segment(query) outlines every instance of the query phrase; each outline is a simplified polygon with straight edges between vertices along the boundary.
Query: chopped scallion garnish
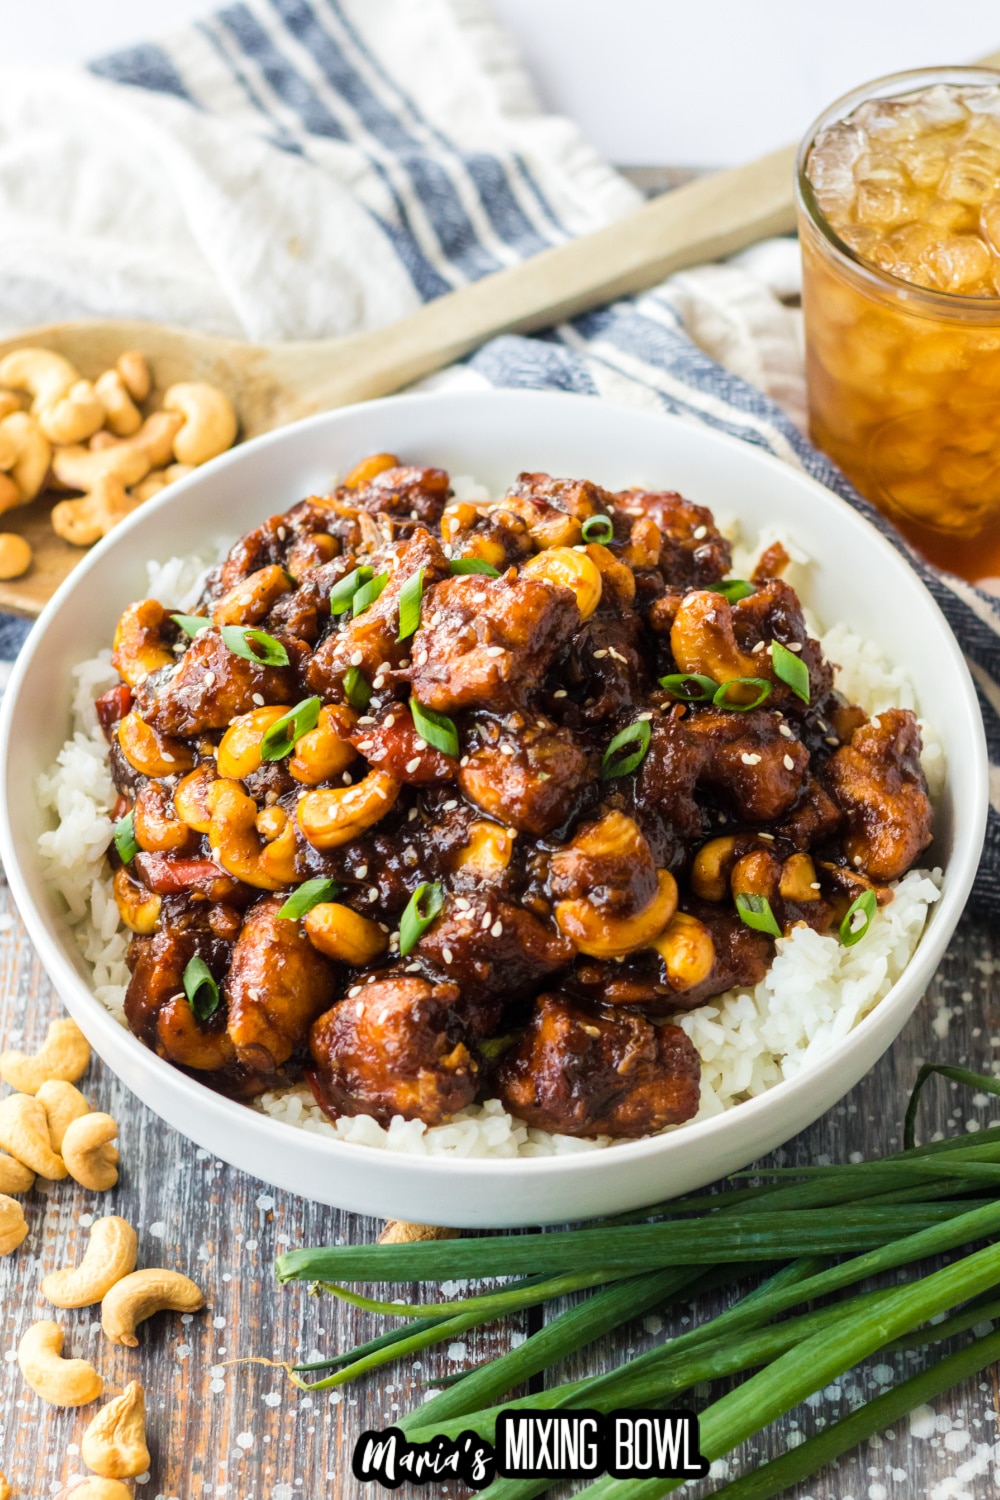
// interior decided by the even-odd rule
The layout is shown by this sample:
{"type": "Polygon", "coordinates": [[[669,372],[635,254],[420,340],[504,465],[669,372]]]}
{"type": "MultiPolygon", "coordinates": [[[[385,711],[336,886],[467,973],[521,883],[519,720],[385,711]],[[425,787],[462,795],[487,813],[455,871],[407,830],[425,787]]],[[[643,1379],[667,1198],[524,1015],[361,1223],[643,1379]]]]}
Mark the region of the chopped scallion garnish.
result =
{"type": "Polygon", "coordinates": [[[771,694],[772,686],[766,679],[754,677],[735,678],[721,685],[712,697],[713,705],[721,708],[743,712],[752,710],[764,703],[771,694]],[[756,690],[756,695],[750,701],[744,702],[730,700],[730,690],[738,687],[743,687],[756,690]]]}
{"type": "Polygon", "coordinates": [[[388,583],[388,572],[383,572],[364,583],[358,588],[353,597],[351,605],[352,613],[355,617],[360,614],[376,601],[388,583]]]}
{"type": "Polygon", "coordinates": [[[451,757],[459,757],[459,741],[457,729],[454,723],[449,717],[435,712],[421,705],[415,697],[411,696],[410,707],[415,727],[419,736],[434,748],[451,757]]]}
{"type": "Polygon", "coordinates": [[[314,728],[318,720],[321,704],[320,697],[314,696],[302,701],[287,713],[271,724],[261,739],[261,759],[267,761],[277,761],[290,754],[299,738],[314,728]]]}
{"type": "Polygon", "coordinates": [[[810,685],[808,669],[803,660],[775,639],[771,644],[771,654],[775,675],[788,686],[807,705],[810,701],[810,685]]]}
{"type": "Polygon", "coordinates": [[[735,898],[737,910],[744,924],[753,929],[764,932],[776,938],[781,936],[781,930],[774,916],[770,903],[766,897],[757,894],[740,892],[735,898]]]}
{"type": "Polygon", "coordinates": [[[179,614],[172,614],[169,618],[187,635],[193,639],[202,631],[210,627],[212,623],[211,618],[202,616],[179,614]]]}
{"type": "Polygon", "coordinates": [[[603,515],[594,515],[584,521],[581,530],[584,541],[605,544],[612,540],[614,536],[614,526],[610,517],[603,515]]]}
{"type": "Polygon", "coordinates": [[[441,884],[424,882],[415,890],[401,918],[399,933],[399,954],[405,957],[414,947],[439,914],[444,904],[444,889],[441,884]]]}
{"type": "Polygon", "coordinates": [[[719,592],[729,603],[735,603],[756,593],[755,586],[745,580],[733,578],[724,580],[717,584],[708,586],[710,592],[719,592]]]}
{"type": "Polygon", "coordinates": [[[219,991],[218,986],[207,965],[200,957],[194,956],[186,965],[183,976],[183,987],[193,1013],[199,1021],[209,1020],[219,1006],[219,991]]]}
{"type": "Polygon", "coordinates": [[[342,888],[336,881],[321,876],[301,883],[277,912],[278,918],[296,920],[302,917],[318,904],[334,900],[342,888]]]}
{"type": "Polygon", "coordinates": [[[272,636],[257,628],[233,625],[220,627],[223,642],[229,650],[238,656],[260,666],[289,666],[289,658],[285,646],[272,636]]]}
{"type": "Polygon", "coordinates": [[[399,632],[396,641],[403,641],[415,633],[420,624],[421,616],[421,606],[423,591],[424,567],[421,565],[402,587],[399,598],[399,632]]]}
{"type": "Polygon", "coordinates": [[[114,843],[119,856],[124,864],[128,865],[139,851],[139,846],[135,838],[134,829],[134,808],[117,821],[114,827],[114,843]]]}
{"type": "Polygon", "coordinates": [[[343,683],[344,692],[350,706],[357,710],[364,710],[369,704],[372,694],[372,690],[367,680],[357,666],[351,665],[344,674],[343,683]]]}
{"type": "Polygon", "coordinates": [[[648,720],[638,720],[615,735],[603,755],[600,774],[602,779],[618,778],[635,770],[644,758],[648,750],[651,738],[651,728],[648,720]],[[629,746],[633,747],[627,754],[618,758],[620,752],[629,746]]]}
{"type": "Polygon", "coordinates": [[[501,576],[499,570],[486,560],[474,557],[462,557],[449,560],[449,573],[457,576],[479,574],[494,578],[501,576]]]}
{"type": "Polygon", "coordinates": [[[338,615],[350,610],[355,595],[359,588],[373,577],[373,569],[368,566],[361,566],[350,572],[336,584],[331,592],[329,601],[331,614],[338,615]]]}
{"type": "Polygon", "coordinates": [[[659,679],[660,686],[674,697],[683,702],[694,703],[712,701],[720,685],[713,679],[706,675],[691,673],[673,673],[659,679]]]}
{"type": "Polygon", "coordinates": [[[842,944],[849,947],[859,942],[867,933],[877,909],[877,897],[874,890],[866,888],[852,903],[841,922],[839,931],[842,944]]]}

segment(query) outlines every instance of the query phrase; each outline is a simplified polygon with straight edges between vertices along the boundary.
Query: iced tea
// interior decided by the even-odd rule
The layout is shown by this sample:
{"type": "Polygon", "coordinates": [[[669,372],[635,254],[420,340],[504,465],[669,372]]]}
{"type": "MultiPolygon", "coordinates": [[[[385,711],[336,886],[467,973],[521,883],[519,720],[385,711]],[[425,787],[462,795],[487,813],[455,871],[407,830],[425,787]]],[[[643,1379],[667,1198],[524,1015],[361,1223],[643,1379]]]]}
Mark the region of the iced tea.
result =
{"type": "Polygon", "coordinates": [[[1000,576],[1000,75],[973,68],[898,75],[853,94],[829,111],[803,144],[798,177],[810,415],[813,439],[929,558],[973,580],[1000,576]]]}

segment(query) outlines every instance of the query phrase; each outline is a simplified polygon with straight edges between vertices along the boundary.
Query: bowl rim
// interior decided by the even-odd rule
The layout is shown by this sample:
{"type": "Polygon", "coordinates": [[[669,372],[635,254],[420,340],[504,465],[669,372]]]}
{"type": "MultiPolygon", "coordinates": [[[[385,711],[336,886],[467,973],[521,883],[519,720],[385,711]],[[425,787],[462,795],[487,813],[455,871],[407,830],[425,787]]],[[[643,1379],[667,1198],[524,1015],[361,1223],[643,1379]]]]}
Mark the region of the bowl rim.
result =
{"type": "MultiPolygon", "coordinates": [[[[49,933],[49,915],[34,903],[13,835],[6,789],[17,704],[48,629],[68,599],[106,555],[121,547],[144,523],[181,494],[271,446],[377,406],[382,409],[464,405],[587,404],[588,416],[596,405],[691,432],[693,423],[673,413],[615,407],[592,396],[554,391],[490,389],[408,393],[322,412],[244,442],[169,487],[130,515],[86,554],[43,609],[17,656],[0,708],[0,853],[14,898],[34,947],[60,999],[71,1010],[68,993],[113,1045],[126,1045],[140,1063],[178,1091],[178,1098],[221,1126],[236,1125],[276,1145],[298,1141],[301,1148],[335,1166],[338,1161],[377,1168],[379,1148],[300,1129],[237,1100],[223,1096],[153,1053],[99,1001],[49,933]]],[[[889,567],[908,571],[925,600],[962,687],[969,721],[963,775],[973,794],[973,810],[964,830],[956,826],[947,865],[945,891],[928,913],[927,923],[908,965],[883,998],[832,1048],[829,1056],[750,1099],[698,1122],[599,1149],[586,1149],[535,1157],[467,1157],[446,1153],[385,1153],[417,1175],[433,1178],[443,1169],[475,1167],[476,1173],[502,1179],[524,1171],[539,1179],[551,1174],[600,1172],[607,1162],[667,1156],[686,1141],[711,1151],[714,1138],[789,1102],[844,1063],[853,1050],[862,1050],[868,1035],[891,1010],[902,1009],[918,986],[921,995],[945,952],[972,888],[985,835],[989,801],[989,766],[984,727],[973,681],[957,639],[935,599],[900,551],[856,509],[808,473],[754,444],[704,424],[694,425],[708,443],[719,444],[786,477],[790,472],[882,555],[889,567]]],[[[948,764],[949,782],[956,769],[948,764]]]]}

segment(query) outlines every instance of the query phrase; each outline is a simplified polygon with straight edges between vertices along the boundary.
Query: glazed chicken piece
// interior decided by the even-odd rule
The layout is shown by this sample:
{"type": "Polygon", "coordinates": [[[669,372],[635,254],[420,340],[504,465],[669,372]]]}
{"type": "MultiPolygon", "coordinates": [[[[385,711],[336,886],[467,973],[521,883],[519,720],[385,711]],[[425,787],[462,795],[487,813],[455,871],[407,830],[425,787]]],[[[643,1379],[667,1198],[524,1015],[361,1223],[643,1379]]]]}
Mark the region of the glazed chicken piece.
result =
{"type": "Polygon", "coordinates": [[[298,701],[294,668],[262,666],[229,650],[217,628],[201,630],[172,671],[149,678],[136,689],[136,709],[140,716],[161,734],[186,737],[228,727],[232,719],[264,703],[290,704],[298,701]]]}
{"type": "Polygon", "coordinates": [[[477,1065],[466,1045],[458,985],[433,983],[392,969],[371,977],[315,1021],[309,1036],[314,1065],[309,1078],[318,1102],[331,1117],[366,1113],[386,1125],[395,1114],[437,1125],[472,1101],[477,1087],[477,1065]]]}
{"type": "Polygon", "coordinates": [[[481,727],[486,742],[466,754],[458,772],[459,785],[465,796],[490,816],[514,828],[540,837],[562,824],[570,814],[579,792],[592,773],[592,759],[570,732],[536,716],[516,715],[517,727],[507,730],[508,718],[502,728],[493,723],[481,727]]]}
{"type": "Polygon", "coordinates": [[[388,709],[377,715],[366,715],[361,718],[348,739],[370,764],[385,772],[399,783],[422,785],[453,779],[458,769],[457,760],[424,742],[417,732],[409,705],[393,702],[388,709]]]}
{"type": "Polygon", "coordinates": [[[802,850],[824,844],[836,834],[843,820],[843,813],[816,777],[810,776],[807,780],[799,799],[775,831],[802,850]]]}
{"type": "Polygon", "coordinates": [[[260,899],[248,912],[233,951],[223,993],[228,1006],[228,1033],[240,1063],[264,1075],[278,1069],[305,1040],[311,1022],[332,1003],[337,990],[337,974],[332,963],[312,946],[298,921],[277,916],[285,897],[260,899]]]}
{"type": "Polygon", "coordinates": [[[702,836],[705,820],[704,814],[695,797],[695,792],[707,755],[707,744],[688,733],[682,709],[660,716],[654,715],[651,721],[651,738],[648,751],[636,774],[632,792],[639,822],[648,838],[654,838],[653,819],[661,836],[657,857],[659,863],[666,863],[679,844],[702,836]]]}
{"type": "Polygon", "coordinates": [[[371,515],[386,515],[417,521],[426,526],[438,522],[452,493],[447,472],[440,469],[399,465],[386,469],[359,486],[337,490],[337,496],[371,515]]]}
{"type": "Polygon", "coordinates": [[[739,712],[702,709],[689,713],[682,722],[690,738],[705,751],[699,782],[723,795],[741,821],[764,823],[781,817],[792,807],[802,789],[809,764],[809,752],[798,738],[781,733],[782,722],[763,709],[739,712]]]}
{"type": "Polygon", "coordinates": [[[731,547],[718,530],[712,511],[687,500],[676,492],[651,492],[635,489],[622,492],[614,496],[614,504],[624,514],[634,518],[647,517],[654,521],[660,534],[661,544],[658,566],[667,584],[691,588],[703,588],[722,579],[730,567],[732,558],[731,547]]]}
{"type": "Polygon", "coordinates": [[[615,809],[596,822],[588,822],[577,829],[571,842],[554,853],[549,862],[549,889],[556,900],[587,900],[608,913],[627,917],[645,909],[658,893],[657,868],[649,844],[634,820],[615,809]]]}
{"type": "Polygon", "coordinates": [[[236,542],[210,580],[206,590],[206,598],[214,602],[247,577],[265,567],[284,564],[290,551],[301,537],[329,532],[331,517],[328,504],[315,497],[298,504],[286,512],[272,516],[259,526],[247,533],[236,542]]]}
{"type": "Polygon", "coordinates": [[[850,744],[840,748],[829,760],[821,773],[824,784],[846,816],[845,853],[851,864],[875,881],[894,880],[906,872],[932,840],[932,813],[925,776],[920,764],[921,738],[915,715],[908,710],[888,709],[854,731],[850,744]]]}
{"type": "Polygon", "coordinates": [[[571,1136],[610,1135],[617,1138],[635,1138],[690,1119],[699,1105],[700,1060],[692,1044],[678,1026],[655,1026],[634,1012],[602,1006],[587,1006],[555,993],[540,996],[523,1040],[502,1058],[498,1071],[498,1093],[508,1109],[534,1127],[571,1136]]]}
{"type": "Polygon", "coordinates": [[[573,591],[537,578],[506,575],[497,579],[472,575],[451,577],[435,589],[433,599],[412,642],[411,682],[419,703],[437,712],[448,714],[471,708],[500,709],[523,702],[581,621],[573,591]]]}

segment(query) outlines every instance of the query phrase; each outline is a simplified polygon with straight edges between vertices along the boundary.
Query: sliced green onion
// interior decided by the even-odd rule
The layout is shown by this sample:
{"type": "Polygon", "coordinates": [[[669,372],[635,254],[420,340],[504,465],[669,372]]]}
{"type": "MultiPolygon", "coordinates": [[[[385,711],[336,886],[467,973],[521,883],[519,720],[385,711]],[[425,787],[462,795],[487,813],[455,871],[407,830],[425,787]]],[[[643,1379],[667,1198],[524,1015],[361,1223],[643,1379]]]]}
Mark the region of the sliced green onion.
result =
{"type": "Polygon", "coordinates": [[[401,588],[399,599],[399,632],[396,641],[402,641],[413,635],[419,626],[421,619],[421,606],[423,591],[424,568],[422,564],[401,588]]]}
{"type": "Polygon", "coordinates": [[[766,701],[772,690],[772,684],[766,679],[754,677],[742,677],[728,681],[720,686],[713,696],[712,701],[715,706],[740,712],[746,712],[756,708],[766,701]],[[739,685],[757,689],[757,696],[749,702],[743,703],[729,700],[728,696],[729,690],[739,685]]]}
{"type": "Polygon", "coordinates": [[[299,738],[316,727],[321,706],[321,700],[317,695],[302,701],[270,726],[262,737],[260,751],[262,761],[277,761],[290,754],[299,738]]]}
{"type": "Polygon", "coordinates": [[[347,612],[351,607],[354,596],[360,587],[373,577],[373,569],[368,566],[361,566],[348,574],[337,583],[331,592],[329,601],[331,614],[338,615],[347,612]]]}
{"type": "Polygon", "coordinates": [[[736,897],[736,905],[741,920],[750,928],[764,932],[777,938],[782,936],[781,930],[773,914],[770,903],[766,897],[750,893],[739,893],[736,897]]]}
{"type": "Polygon", "coordinates": [[[686,673],[675,673],[659,678],[659,685],[676,698],[683,702],[693,703],[713,701],[720,685],[712,678],[702,674],[686,673]]]}
{"type": "Polygon", "coordinates": [[[839,931],[842,945],[850,947],[858,943],[867,933],[877,908],[877,898],[874,890],[866,889],[852,902],[841,923],[839,931]],[[856,923],[855,918],[860,914],[862,921],[856,923]]]}
{"type": "Polygon", "coordinates": [[[459,754],[459,742],[457,729],[454,723],[449,717],[435,712],[421,705],[415,697],[411,696],[410,707],[415,727],[419,736],[428,744],[445,754],[457,758],[459,754]]]}
{"type": "Polygon", "coordinates": [[[213,1015],[219,1004],[219,988],[208,967],[200,957],[194,956],[186,965],[183,976],[183,986],[193,1013],[198,1020],[205,1021],[213,1015]]]}
{"type": "Polygon", "coordinates": [[[461,557],[450,560],[449,565],[450,574],[458,576],[478,574],[495,578],[500,576],[500,571],[486,560],[474,557],[461,557]]]}
{"type": "Polygon", "coordinates": [[[353,616],[357,616],[365,610],[376,601],[388,583],[388,572],[383,572],[362,585],[354,594],[351,607],[353,616]]]}
{"type": "Polygon", "coordinates": [[[134,807],[114,824],[114,843],[119,856],[124,864],[128,865],[139,851],[139,846],[135,838],[134,829],[134,807]]]}
{"type": "Polygon", "coordinates": [[[648,720],[638,720],[614,736],[603,755],[600,774],[602,779],[613,779],[628,774],[637,768],[644,758],[648,750],[651,738],[651,728],[648,720]],[[614,758],[627,746],[635,746],[630,752],[619,759],[614,758]]]}
{"type": "Polygon", "coordinates": [[[202,631],[210,627],[212,623],[211,619],[203,616],[179,614],[173,614],[169,617],[188,636],[193,639],[202,631]]]}
{"type": "Polygon", "coordinates": [[[614,533],[614,526],[610,517],[603,515],[594,515],[585,520],[582,526],[581,531],[584,541],[605,544],[613,539],[614,533]]]}
{"type": "Polygon", "coordinates": [[[221,631],[222,641],[230,651],[242,658],[261,666],[289,666],[289,659],[286,647],[272,636],[257,628],[242,626],[222,626],[221,631]]]}
{"type": "Polygon", "coordinates": [[[444,889],[441,884],[424,882],[415,890],[401,918],[399,932],[399,955],[404,958],[411,951],[442,910],[444,902],[444,889]],[[422,901],[425,907],[421,911],[422,901]]]}
{"type": "Polygon", "coordinates": [[[810,704],[810,686],[808,669],[803,661],[780,642],[774,640],[771,644],[771,657],[776,676],[787,685],[806,704],[810,704]]]}
{"type": "Polygon", "coordinates": [[[290,920],[299,919],[319,903],[334,900],[342,888],[336,881],[322,876],[301,883],[278,911],[277,917],[290,920]]]}
{"type": "Polygon", "coordinates": [[[735,603],[754,594],[756,590],[752,584],[743,579],[726,579],[715,585],[708,586],[708,591],[720,593],[729,603],[735,603]]]}
{"type": "Polygon", "coordinates": [[[350,706],[358,710],[364,710],[368,705],[372,695],[372,690],[367,680],[357,666],[351,665],[344,674],[343,683],[344,692],[350,706]]]}

